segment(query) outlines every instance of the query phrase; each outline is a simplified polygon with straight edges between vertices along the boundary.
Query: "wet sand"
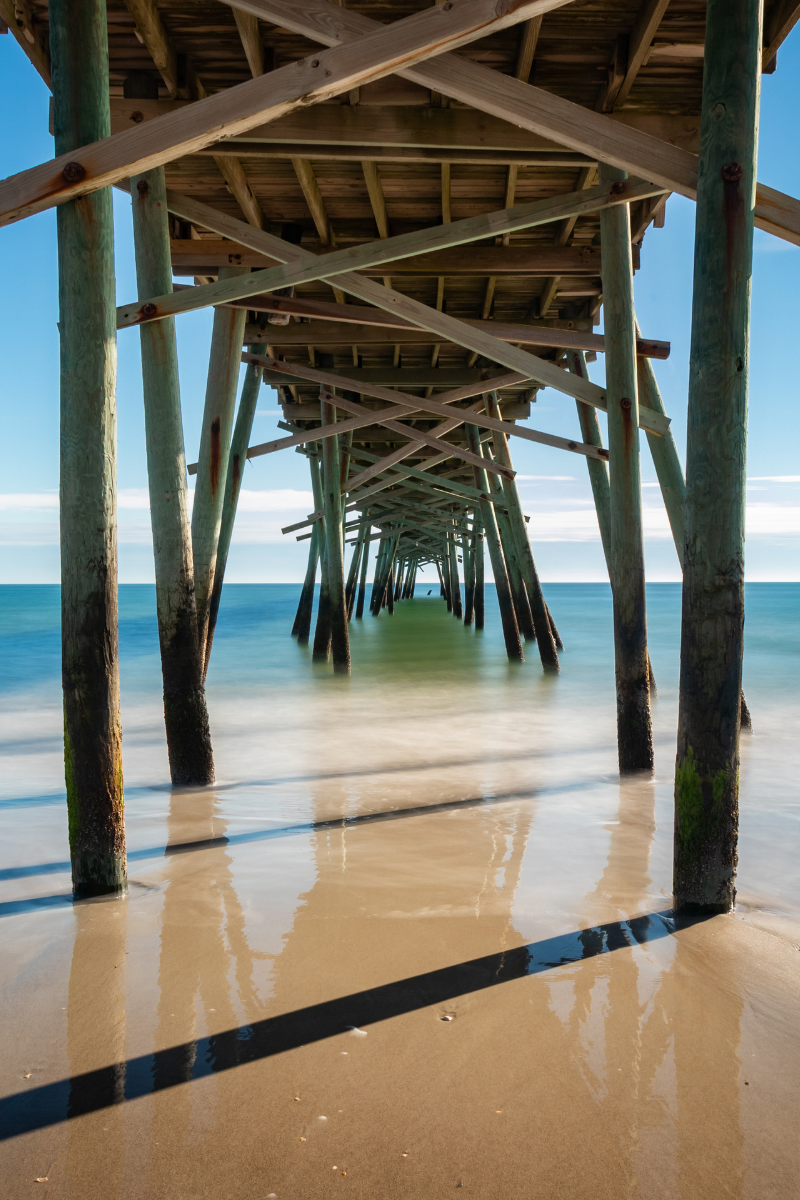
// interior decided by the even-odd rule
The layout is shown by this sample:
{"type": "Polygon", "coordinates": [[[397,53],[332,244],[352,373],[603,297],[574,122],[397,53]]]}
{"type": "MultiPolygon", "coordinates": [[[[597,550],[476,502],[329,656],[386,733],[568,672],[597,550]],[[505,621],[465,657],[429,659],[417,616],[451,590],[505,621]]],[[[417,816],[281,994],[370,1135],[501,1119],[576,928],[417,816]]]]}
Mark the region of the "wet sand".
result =
{"type": "MultiPolygon", "coordinates": [[[[348,683],[299,665],[306,683],[255,702],[247,686],[220,691],[213,708],[221,785],[205,792],[170,792],[159,783],[146,717],[126,750],[131,888],[127,900],[68,905],[62,809],[11,809],[0,814],[6,850],[0,873],[0,974],[3,1038],[0,1114],[0,1194],[7,1196],[193,1198],[440,1197],[457,1191],[486,1197],[776,1198],[800,1196],[800,908],[789,880],[771,880],[763,852],[772,826],[747,816],[756,833],[743,856],[742,901],[733,915],[676,927],[670,916],[671,784],[675,710],[668,679],[656,705],[657,779],[620,783],[615,773],[613,707],[563,678],[554,684],[528,669],[508,669],[495,652],[452,660],[463,629],[418,603],[364,629],[363,672],[348,683]]],[[[757,808],[758,783],[788,746],[762,737],[745,746],[741,804],[757,808]]]]}

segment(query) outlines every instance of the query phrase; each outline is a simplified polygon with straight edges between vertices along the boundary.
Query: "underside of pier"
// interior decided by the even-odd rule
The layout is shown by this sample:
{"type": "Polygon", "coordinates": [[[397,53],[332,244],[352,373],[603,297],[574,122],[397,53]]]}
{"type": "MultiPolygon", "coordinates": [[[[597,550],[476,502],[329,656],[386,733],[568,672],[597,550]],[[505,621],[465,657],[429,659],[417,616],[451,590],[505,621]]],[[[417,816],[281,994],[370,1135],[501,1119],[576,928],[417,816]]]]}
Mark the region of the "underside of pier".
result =
{"type": "Polygon", "coordinates": [[[649,442],[684,577],[680,720],[676,776],[675,905],[684,912],[728,911],[735,897],[739,733],[750,720],[742,693],[743,523],[751,259],[754,226],[800,245],[800,203],[755,180],[759,87],[800,13],[792,0],[471,0],[374,2],[258,0],[0,0],[0,16],[53,92],[55,159],[0,182],[0,223],[57,207],[62,346],[62,608],[67,782],[74,889],[78,897],[126,889],[116,615],[115,340],[118,331],[139,327],[167,738],[173,784],[210,784],[214,769],[204,688],[245,462],[290,449],[306,457],[315,509],[284,533],[309,543],[308,567],[292,633],[338,672],[350,672],[349,624],[413,598],[419,569],[435,565],[444,608],[468,625],[484,627],[484,570],[492,570],[508,657],[557,674],[562,640],[543,596],[531,547],[538,515],[522,512],[512,450],[523,439],[586,460],[613,594],[619,760],[622,774],[653,769],[638,432],[649,442]],[[632,296],[643,239],[662,224],[672,192],[697,201],[688,442],[684,473],[652,366],[671,352],[657,329],[639,329],[632,296]],[[183,314],[205,307],[215,310],[198,462],[185,463],[175,328],[183,314]],[[115,297],[111,186],[129,192],[133,209],[138,297],[115,297]],[[546,386],[576,410],[574,440],[549,433],[536,419],[537,393],[546,386]],[[259,445],[251,438],[260,387],[277,389],[283,436],[259,445]],[[197,477],[191,514],[187,483],[197,477]],[[602,385],[589,377],[600,359],[602,385]]]}

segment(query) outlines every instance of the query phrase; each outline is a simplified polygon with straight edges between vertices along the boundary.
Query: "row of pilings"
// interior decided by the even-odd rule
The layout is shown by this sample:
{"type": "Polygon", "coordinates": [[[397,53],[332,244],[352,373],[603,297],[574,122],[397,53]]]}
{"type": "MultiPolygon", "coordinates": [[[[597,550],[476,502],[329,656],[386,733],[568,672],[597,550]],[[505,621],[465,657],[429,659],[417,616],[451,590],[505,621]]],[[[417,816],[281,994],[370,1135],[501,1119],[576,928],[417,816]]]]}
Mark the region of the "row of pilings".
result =
{"type": "MultiPolygon", "coordinates": [[[[680,699],[675,790],[675,903],[678,910],[728,911],[735,896],[744,596],[744,496],[752,254],[762,10],[759,0],[708,0],[697,195],[686,483],[680,550],[683,578],[680,699]]],[[[76,898],[126,889],[117,614],[116,477],[116,348],[112,205],[108,188],[63,203],[57,210],[61,360],[61,481],[62,641],[66,781],[74,891],[76,898]]],[[[214,778],[204,685],[227,548],[223,515],[232,524],[249,430],[245,405],[238,443],[232,420],[243,333],[241,310],[216,309],[195,499],[190,526],[172,320],[141,330],[148,465],[167,740],[173,783],[206,784],[214,778]]],[[[613,595],[620,770],[653,770],[638,456],[639,393],[654,386],[636,360],[628,207],[622,204],[601,213],[610,471],[605,542],[613,595]]],[[[106,8],[95,0],[52,0],[49,9],[56,155],[65,154],[110,135],[106,8]]],[[[502,506],[488,500],[500,484],[476,467],[480,522],[495,574],[508,653],[521,657],[523,639],[531,627],[547,669],[557,666],[556,638],[507,495],[502,506]]],[[[171,290],[168,221],[161,167],[131,179],[139,292],[142,297],[171,290]]],[[[356,584],[346,593],[340,538],[325,540],[328,628],[318,620],[319,654],[331,654],[335,671],[349,671],[348,620],[356,584]]],[[[328,438],[320,450],[319,506],[328,528],[342,527],[342,460],[336,438],[328,438]]],[[[613,184],[623,178],[622,163],[601,166],[601,177],[613,184]]],[[[384,591],[393,604],[397,583],[390,566],[384,591]]],[[[467,426],[470,447],[481,446],[479,430],[467,426]]],[[[661,457],[665,476],[670,470],[668,445],[661,457]]],[[[681,520],[667,505],[674,531],[681,520]]]]}

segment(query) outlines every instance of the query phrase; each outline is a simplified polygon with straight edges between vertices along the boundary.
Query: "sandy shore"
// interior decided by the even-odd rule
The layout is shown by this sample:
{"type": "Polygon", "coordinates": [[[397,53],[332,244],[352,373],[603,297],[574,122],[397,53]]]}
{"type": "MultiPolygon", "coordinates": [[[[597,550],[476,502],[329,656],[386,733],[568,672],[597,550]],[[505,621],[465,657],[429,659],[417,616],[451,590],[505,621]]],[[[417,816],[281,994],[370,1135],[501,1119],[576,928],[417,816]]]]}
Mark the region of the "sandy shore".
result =
{"type": "MultiPolygon", "coordinates": [[[[433,1200],[457,1192],[506,1200],[540,1197],[689,1200],[800,1197],[800,952],[800,923],[791,907],[746,894],[737,913],[677,929],[669,917],[672,714],[661,700],[657,780],[619,784],[614,772],[613,714],[588,727],[589,703],[568,721],[548,695],[521,708],[518,682],[486,677],[478,704],[461,705],[458,679],[432,686],[399,674],[388,694],[366,683],[323,683],[298,706],[269,717],[261,741],[242,701],[217,716],[225,786],[201,794],[132,787],[128,799],[131,888],[127,901],[68,905],[61,808],[3,814],[11,867],[0,875],[0,973],[3,1027],[0,1196],[62,1196],[70,1200],[360,1197],[433,1200]],[[352,741],[352,730],[369,715],[370,738],[352,741]]],[[[147,760],[143,733],[128,778],[147,760]]]]}

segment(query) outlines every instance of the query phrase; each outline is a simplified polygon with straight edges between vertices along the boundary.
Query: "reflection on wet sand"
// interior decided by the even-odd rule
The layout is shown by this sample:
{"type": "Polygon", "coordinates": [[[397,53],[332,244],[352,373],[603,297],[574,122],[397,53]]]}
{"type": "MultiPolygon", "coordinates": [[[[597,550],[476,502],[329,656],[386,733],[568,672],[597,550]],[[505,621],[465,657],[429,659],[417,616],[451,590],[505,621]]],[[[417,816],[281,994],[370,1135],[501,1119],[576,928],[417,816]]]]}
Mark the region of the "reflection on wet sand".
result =
{"type": "MultiPolygon", "coordinates": [[[[55,957],[32,1024],[18,999],[8,1006],[8,1064],[0,1107],[0,1171],[16,1200],[47,1175],[47,1194],[69,1200],[326,1198],[345,1188],[355,1197],[432,1200],[460,1188],[497,1200],[628,1198],[632,1200],[769,1200],[797,1195],[798,1036],[793,1016],[800,976],[796,950],[734,916],[674,928],[660,875],[669,828],[657,828],[658,786],[649,781],[608,782],[602,765],[551,707],[539,723],[536,754],[519,754],[525,722],[518,677],[504,676],[491,695],[499,711],[491,724],[477,705],[467,720],[452,696],[460,681],[436,688],[399,681],[390,705],[355,687],[319,695],[284,717],[298,726],[286,786],[171,794],[168,811],[138,828],[130,899],[51,913],[22,913],[0,923],[0,937],[36,928],[44,946],[57,945],[72,964],[55,957]],[[370,743],[352,776],[345,765],[359,754],[347,737],[371,704],[370,743]],[[32,1046],[45,1046],[42,1071],[27,1079],[32,1046]],[[395,768],[410,745],[420,769],[404,774],[395,768]],[[320,736],[312,755],[305,732],[320,736]],[[329,769],[314,779],[315,758],[329,769]]],[[[27,965],[19,952],[3,978],[8,995],[23,996],[27,965]]],[[[8,885],[27,888],[42,849],[8,885]]]]}

